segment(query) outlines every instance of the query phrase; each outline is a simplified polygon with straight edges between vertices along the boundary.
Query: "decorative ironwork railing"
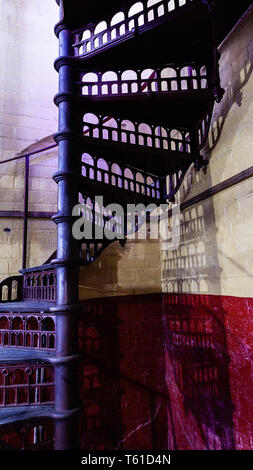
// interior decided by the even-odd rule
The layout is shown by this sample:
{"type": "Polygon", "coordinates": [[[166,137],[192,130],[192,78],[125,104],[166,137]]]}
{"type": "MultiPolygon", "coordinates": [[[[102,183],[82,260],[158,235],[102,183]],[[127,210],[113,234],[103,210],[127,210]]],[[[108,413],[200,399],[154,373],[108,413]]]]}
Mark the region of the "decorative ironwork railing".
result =
{"type": "Polygon", "coordinates": [[[160,199],[161,195],[160,187],[161,183],[159,178],[149,173],[130,167],[120,164],[113,163],[97,157],[92,157],[88,154],[84,154],[82,158],[82,175],[86,178],[107,184],[116,187],[140,194],[153,198],[160,199]]]}
{"type": "Polygon", "coordinates": [[[80,258],[84,264],[93,262],[109,244],[108,242],[113,241],[113,234],[121,235],[123,239],[124,234],[122,225],[123,221],[121,216],[119,217],[113,215],[112,212],[106,209],[103,204],[103,200],[98,199],[94,196],[89,197],[86,193],[86,189],[84,186],[84,192],[79,192],[79,214],[85,224],[85,231],[80,238],[80,258]],[[110,233],[109,238],[104,238],[103,235],[105,230],[110,233]]]}
{"type": "Polygon", "coordinates": [[[27,300],[50,301],[52,302],[56,301],[56,283],[57,285],[56,271],[53,269],[46,269],[46,264],[39,269],[38,267],[34,272],[25,273],[23,277],[23,300],[27,300]]]}
{"type": "Polygon", "coordinates": [[[210,81],[207,72],[206,66],[193,63],[186,63],[181,65],[169,64],[165,65],[161,68],[156,67],[143,70],[131,70],[112,72],[114,71],[102,72],[95,72],[85,71],[81,76],[81,82],[77,82],[80,89],[80,93],[87,96],[96,96],[101,97],[105,96],[126,95],[161,92],[190,91],[207,89],[210,85],[210,81]]]}
{"type": "Polygon", "coordinates": [[[55,341],[56,337],[55,330],[55,318],[51,316],[38,314],[24,313],[19,314],[11,312],[0,316],[0,345],[2,346],[20,348],[33,348],[47,350],[51,350],[55,349],[55,341]]]}
{"type": "Polygon", "coordinates": [[[86,55],[97,49],[101,48],[118,41],[137,30],[141,31],[152,27],[160,22],[164,22],[167,18],[176,13],[185,6],[187,6],[194,2],[194,0],[149,0],[146,2],[140,2],[134,3],[128,11],[116,13],[109,22],[103,21],[97,24],[91,24],[74,33],[74,46],[75,55],[80,56],[86,55]]]}
{"type": "Polygon", "coordinates": [[[127,120],[124,120],[111,118],[108,126],[104,122],[104,116],[98,115],[91,113],[86,113],[83,118],[84,126],[83,130],[86,138],[100,139],[125,144],[135,145],[135,146],[179,152],[190,154],[191,152],[191,145],[189,132],[184,129],[165,128],[161,126],[150,125],[143,123],[138,123],[127,120]]]}
{"type": "Polygon", "coordinates": [[[0,367],[0,407],[15,406],[20,406],[48,404],[54,404],[54,366],[40,366],[16,365],[14,366],[6,365],[0,367]]]}

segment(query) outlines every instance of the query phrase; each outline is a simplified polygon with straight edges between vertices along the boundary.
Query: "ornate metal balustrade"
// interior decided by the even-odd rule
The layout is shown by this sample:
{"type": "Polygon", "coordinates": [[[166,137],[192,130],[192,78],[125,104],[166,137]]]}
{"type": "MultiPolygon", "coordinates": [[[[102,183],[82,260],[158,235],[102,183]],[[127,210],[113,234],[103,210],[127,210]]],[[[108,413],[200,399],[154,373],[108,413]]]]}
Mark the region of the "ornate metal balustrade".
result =
{"type": "Polygon", "coordinates": [[[104,116],[98,115],[91,113],[86,113],[83,118],[84,126],[83,130],[86,137],[97,139],[109,140],[109,141],[143,147],[149,147],[157,149],[167,150],[189,154],[191,153],[191,144],[189,130],[181,129],[165,128],[161,126],[150,125],[143,123],[134,123],[128,120],[125,120],[110,118],[110,125],[105,125],[104,116]]]}
{"type": "Polygon", "coordinates": [[[146,93],[185,91],[201,90],[209,88],[211,85],[206,66],[193,63],[187,63],[179,65],[171,64],[165,65],[161,68],[156,67],[143,70],[137,70],[98,72],[92,72],[88,71],[81,74],[81,82],[78,82],[81,94],[88,96],[98,96],[98,97],[119,95],[121,96],[146,93]]]}
{"type": "Polygon", "coordinates": [[[103,201],[98,200],[93,196],[87,196],[86,192],[88,191],[84,188],[85,193],[79,193],[79,198],[80,208],[79,213],[85,223],[86,229],[81,239],[80,254],[80,259],[89,262],[93,261],[106,247],[108,241],[113,238],[113,234],[119,235],[118,238],[124,238],[123,225],[123,219],[121,216],[113,215],[112,211],[111,211],[102,204],[103,201]],[[108,239],[104,238],[104,231],[106,230],[109,236],[108,239]],[[91,251],[94,256],[90,258],[91,251]],[[89,253],[87,258],[86,253],[89,253]],[[96,236],[100,233],[99,237],[96,236]],[[99,241],[96,241],[97,237],[99,241]],[[100,246],[101,243],[104,246],[100,246]]]}
{"type": "Polygon", "coordinates": [[[159,178],[149,173],[139,170],[135,168],[116,163],[113,163],[97,157],[92,157],[88,154],[84,154],[82,158],[82,175],[86,178],[100,182],[140,194],[154,198],[159,200],[161,196],[161,182],[159,178]]]}
{"type": "Polygon", "coordinates": [[[55,318],[52,316],[43,316],[37,313],[30,314],[26,313],[17,314],[11,312],[0,316],[0,345],[5,347],[26,348],[33,348],[47,350],[55,350],[55,318]]]}
{"type": "Polygon", "coordinates": [[[135,2],[128,11],[116,13],[109,21],[103,21],[97,24],[90,24],[78,31],[74,35],[74,46],[75,55],[84,56],[94,51],[116,42],[137,30],[140,32],[165,21],[172,15],[178,12],[182,7],[190,5],[195,0],[162,0],[155,2],[150,1],[146,2],[135,2]]]}
{"type": "Polygon", "coordinates": [[[1,366],[0,371],[0,407],[15,406],[19,406],[49,404],[54,404],[54,366],[41,366],[19,365],[13,366],[7,365],[5,366],[1,366]]]}
{"type": "Polygon", "coordinates": [[[49,265],[44,265],[39,268],[36,268],[36,271],[31,271],[27,273],[24,273],[23,280],[23,300],[28,300],[49,301],[54,302],[56,299],[56,273],[54,269],[49,265]]]}

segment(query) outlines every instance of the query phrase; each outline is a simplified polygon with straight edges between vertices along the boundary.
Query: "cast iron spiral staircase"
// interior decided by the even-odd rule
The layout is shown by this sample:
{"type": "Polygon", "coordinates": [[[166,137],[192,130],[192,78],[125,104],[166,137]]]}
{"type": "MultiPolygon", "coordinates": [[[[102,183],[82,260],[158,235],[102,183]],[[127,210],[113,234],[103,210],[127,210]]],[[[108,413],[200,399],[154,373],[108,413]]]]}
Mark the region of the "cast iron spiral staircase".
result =
{"type": "MultiPolygon", "coordinates": [[[[78,394],[78,323],[80,308],[78,301],[78,266],[92,263],[113,240],[96,240],[93,233],[96,225],[115,233],[115,223],[110,226],[112,215],[107,213],[104,206],[96,207],[94,197],[102,194],[105,204],[118,203],[126,209],[128,203],[158,204],[172,202],[183,181],[185,175],[192,164],[198,170],[206,164],[200,153],[207,138],[215,100],[220,101],[223,95],[219,79],[217,43],[226,32],[225,24],[217,31],[216,26],[219,9],[212,0],[164,0],[137,2],[130,0],[99,2],[57,0],[60,5],[60,21],[54,30],[60,41],[60,55],[55,64],[60,77],[59,92],[54,99],[59,109],[59,132],[54,136],[59,148],[59,171],[53,176],[59,187],[59,203],[58,212],[54,219],[58,229],[58,251],[43,265],[21,271],[21,275],[7,279],[0,284],[0,438],[2,448],[39,449],[44,448],[69,449],[76,448],[79,416],[81,409],[78,394]],[[90,239],[75,241],[72,236],[72,226],[76,218],[72,216],[72,209],[77,202],[88,205],[88,212],[81,215],[91,221],[92,231],[90,239]]],[[[89,426],[79,431],[89,434],[100,418],[95,413],[87,418],[89,426]]],[[[238,7],[230,5],[230,28],[238,17],[238,7]]],[[[93,402],[95,395],[90,392],[82,399],[93,402]]],[[[120,241],[123,245],[126,234],[123,229],[120,241]]],[[[132,226],[132,232],[139,226],[132,226]]]]}

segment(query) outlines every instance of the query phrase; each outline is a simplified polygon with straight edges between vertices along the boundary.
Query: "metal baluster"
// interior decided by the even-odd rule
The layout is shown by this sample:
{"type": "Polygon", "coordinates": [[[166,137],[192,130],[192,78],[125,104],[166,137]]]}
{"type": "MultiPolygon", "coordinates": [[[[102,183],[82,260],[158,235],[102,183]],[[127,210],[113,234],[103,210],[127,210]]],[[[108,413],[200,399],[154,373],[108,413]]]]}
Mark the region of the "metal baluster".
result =
{"type": "Polygon", "coordinates": [[[138,70],[136,71],[137,75],[137,85],[138,93],[141,93],[142,91],[141,72],[142,74],[141,70],[138,70]]]}

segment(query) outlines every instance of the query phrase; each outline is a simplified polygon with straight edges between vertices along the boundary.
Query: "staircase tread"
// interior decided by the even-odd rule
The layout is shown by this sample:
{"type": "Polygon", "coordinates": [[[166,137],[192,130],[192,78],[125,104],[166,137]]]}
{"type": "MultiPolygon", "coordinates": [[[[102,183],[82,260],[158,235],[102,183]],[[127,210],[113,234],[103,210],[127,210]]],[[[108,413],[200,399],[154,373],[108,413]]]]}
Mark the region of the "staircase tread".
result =
{"type": "Polygon", "coordinates": [[[90,179],[86,177],[82,177],[82,185],[79,190],[83,193],[82,188],[83,186],[85,194],[91,196],[95,196],[101,193],[103,196],[103,201],[107,203],[120,203],[123,205],[129,204],[146,203],[151,203],[160,204],[166,201],[162,198],[147,195],[133,191],[127,190],[125,188],[121,188],[117,186],[112,186],[108,184],[90,179]]]}
{"type": "Polygon", "coordinates": [[[38,349],[32,348],[22,348],[14,347],[0,346],[0,364],[12,364],[24,362],[27,363],[38,361],[43,362],[49,362],[51,358],[53,358],[55,354],[54,350],[49,351],[49,350],[38,349]]]}
{"type": "Polygon", "coordinates": [[[25,406],[8,407],[0,408],[0,425],[6,425],[19,422],[26,421],[33,419],[49,418],[52,417],[54,410],[54,405],[29,405],[25,406]]]}
{"type": "Polygon", "coordinates": [[[41,312],[48,312],[50,311],[50,307],[52,307],[56,304],[53,302],[49,302],[29,301],[20,301],[16,302],[1,302],[0,305],[0,312],[21,312],[19,311],[26,312],[34,312],[32,311],[41,312]]]}
{"type": "Polygon", "coordinates": [[[179,170],[184,166],[190,165],[194,161],[194,157],[191,153],[180,152],[150,147],[139,146],[110,140],[91,138],[83,135],[83,142],[84,152],[88,152],[93,156],[98,156],[112,162],[127,165],[137,168],[141,171],[146,171],[155,176],[166,176],[171,172],[179,170]]]}
{"type": "Polygon", "coordinates": [[[134,121],[138,121],[159,126],[171,127],[187,129],[193,125],[193,123],[202,118],[211,102],[214,98],[212,89],[208,88],[203,89],[175,91],[171,92],[162,92],[136,93],[125,95],[111,95],[106,94],[101,96],[93,95],[81,95],[80,99],[85,111],[89,106],[89,111],[114,117],[120,117],[134,121]]]}

